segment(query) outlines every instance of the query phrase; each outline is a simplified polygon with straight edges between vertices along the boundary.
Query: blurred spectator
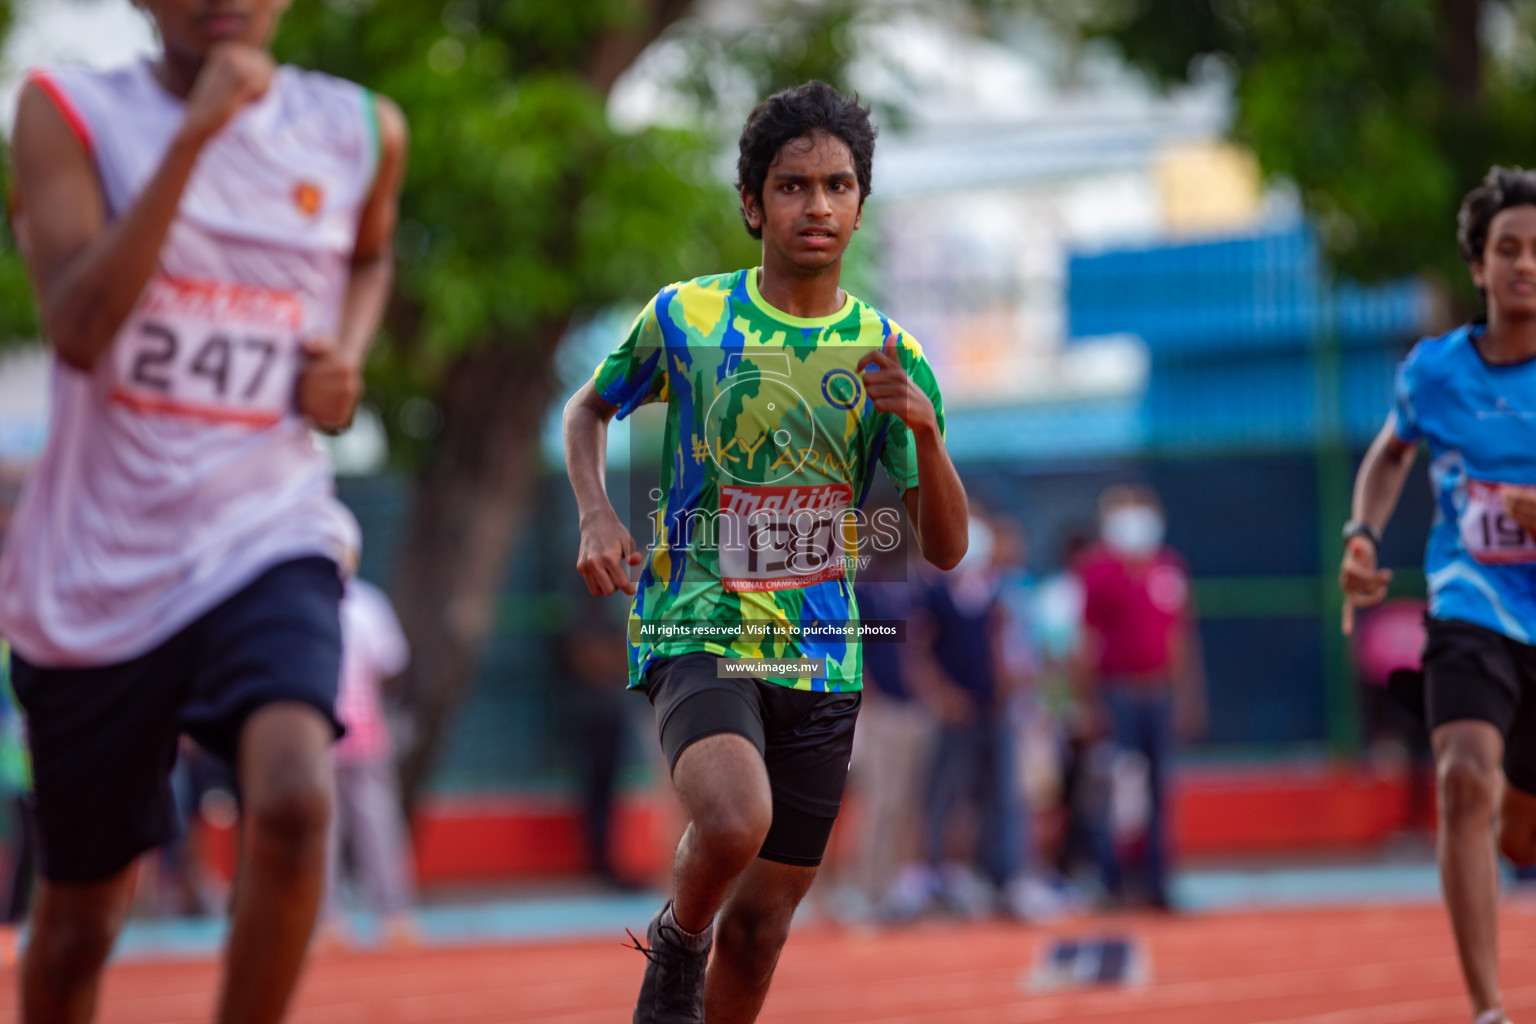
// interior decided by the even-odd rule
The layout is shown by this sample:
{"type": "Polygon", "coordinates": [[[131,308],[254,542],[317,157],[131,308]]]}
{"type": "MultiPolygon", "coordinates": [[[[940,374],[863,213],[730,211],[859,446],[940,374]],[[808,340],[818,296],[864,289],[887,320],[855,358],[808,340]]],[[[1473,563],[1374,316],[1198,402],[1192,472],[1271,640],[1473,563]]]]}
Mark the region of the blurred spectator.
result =
{"type": "Polygon", "coordinates": [[[234,770],[228,763],[206,752],[188,737],[183,736],[170,781],[180,827],[178,835],[154,854],[156,890],[151,901],[155,912],[163,915],[200,917],[220,914],[225,910],[228,898],[227,888],[208,863],[204,846],[206,833],[199,826],[202,822],[233,829],[238,821],[237,785],[234,770]]]}
{"type": "MultiPolygon", "coordinates": [[[[12,843],[0,910],[0,965],[15,963],[17,956],[17,931],[27,917],[36,874],[38,850],[32,808],[32,775],[24,720],[11,685],[10,646],[4,639],[0,639],[0,801],[5,805],[12,843]]],[[[0,463],[0,544],[3,544],[24,474],[23,467],[0,463]]],[[[19,239],[23,230],[21,224],[13,224],[19,239]]]]}
{"type": "Polygon", "coordinates": [[[1058,555],[1058,570],[1037,583],[1033,590],[1030,611],[1032,632],[1040,663],[1039,686],[1047,705],[1064,710],[1070,703],[1071,667],[1081,647],[1084,596],[1082,582],[1077,570],[1078,562],[1093,542],[1091,530],[1076,527],[1068,530],[1062,539],[1058,555]]]}
{"type": "MultiPolygon", "coordinates": [[[[855,739],[855,777],[864,792],[865,816],[859,852],[863,891],[872,906],[889,910],[901,900],[892,890],[899,871],[921,873],[919,833],[924,783],[933,743],[934,721],[913,691],[907,659],[908,643],[863,643],[864,698],[855,739]]],[[[911,620],[919,597],[915,584],[899,579],[905,566],[905,549],[887,553],[875,551],[868,576],[873,582],[859,581],[855,588],[861,620],[911,620]]]]}
{"type": "Polygon", "coordinates": [[[1082,645],[1084,592],[1077,570],[1079,561],[1092,544],[1092,531],[1076,526],[1064,534],[1058,556],[1059,569],[1035,587],[1032,624],[1041,661],[1036,688],[1040,705],[1055,723],[1059,741],[1059,791],[1057,805],[1060,817],[1055,858],[1056,871],[1064,877],[1073,877],[1080,862],[1093,862],[1093,833],[1098,824],[1081,785],[1086,752],[1092,739],[1087,722],[1073,696],[1073,677],[1082,645]]]}
{"type": "Polygon", "coordinates": [[[976,828],[974,860],[996,896],[1003,896],[1015,878],[1022,860],[1020,826],[1022,811],[1015,784],[1013,727],[1005,712],[1016,681],[1010,676],[1006,651],[1007,611],[1001,596],[1000,576],[993,558],[995,533],[986,520],[972,516],[968,553],[959,565],[926,588],[917,639],[926,699],[939,718],[927,793],[924,851],[939,892],[955,910],[970,914],[981,912],[983,896],[968,865],[955,858],[951,816],[967,803],[974,809],[976,828]]]}
{"type": "Polygon", "coordinates": [[[1059,801],[1059,746],[1055,724],[1043,713],[1037,685],[1041,677],[1042,660],[1035,617],[1037,587],[1028,567],[1028,538],[1021,524],[1009,517],[995,516],[990,520],[993,531],[992,563],[1003,613],[1000,625],[998,677],[1003,681],[998,727],[1005,733],[999,769],[1008,773],[999,783],[1001,796],[998,847],[1005,851],[1004,908],[1018,917],[1054,917],[1069,909],[1069,900],[1052,872],[1037,869],[1035,810],[1053,810],[1059,801]]]}
{"type": "Polygon", "coordinates": [[[1420,599],[1398,597],[1362,614],[1353,636],[1354,652],[1360,677],[1364,731],[1373,759],[1406,764],[1407,790],[1401,831],[1412,831],[1432,821],[1433,759],[1428,730],[1423,720],[1409,712],[1390,691],[1405,684],[1421,693],[1424,685],[1421,666],[1426,637],[1425,618],[1427,604],[1420,599]]]}
{"type": "Polygon", "coordinates": [[[998,593],[1005,615],[1001,647],[1005,670],[1016,680],[1033,682],[1038,673],[1039,661],[1033,623],[1034,582],[1028,570],[1028,546],[1026,533],[1019,521],[1003,516],[996,516],[989,521],[993,533],[992,566],[997,578],[998,593]]]}
{"type": "Polygon", "coordinates": [[[17,950],[16,931],[25,920],[30,903],[36,868],[37,845],[30,804],[32,781],[23,720],[11,688],[9,644],[0,639],[0,795],[8,811],[12,845],[8,862],[8,878],[3,893],[4,905],[0,914],[0,965],[15,963],[17,950]]]}
{"type": "MultiPolygon", "coordinates": [[[[1079,566],[1084,595],[1085,648],[1079,677],[1085,704],[1120,751],[1134,751],[1144,757],[1149,801],[1144,860],[1146,898],[1154,907],[1168,908],[1168,783],[1176,733],[1190,738],[1203,731],[1205,722],[1204,682],[1189,591],[1189,576],[1182,557],[1163,544],[1165,525],[1160,500],[1149,488],[1117,485],[1106,490],[1100,500],[1100,543],[1086,552],[1079,566]]],[[[1106,806],[1095,834],[1101,879],[1111,899],[1122,900],[1126,892],[1121,858],[1106,806]]]]}
{"type": "Polygon", "coordinates": [[[637,704],[627,691],[628,652],[623,625],[613,622],[618,604],[586,599],[564,636],[564,654],[568,672],[577,685],[571,691],[570,737],[579,778],[583,822],[591,870],[610,887],[627,890],[637,884],[622,874],[615,864],[612,837],[620,775],[629,743],[631,710],[637,704]]]}
{"type": "Polygon", "coordinates": [[[410,913],[414,900],[410,840],[402,812],[392,739],[383,708],[381,685],[403,672],[409,662],[409,648],[389,600],[378,588],[355,575],[348,581],[340,609],[343,645],[342,675],[337,700],[337,715],[347,733],[332,749],[337,794],[329,846],[326,916],[334,938],[340,926],[340,885],[344,852],[370,908],[380,916],[386,945],[409,945],[416,940],[410,913]]]}

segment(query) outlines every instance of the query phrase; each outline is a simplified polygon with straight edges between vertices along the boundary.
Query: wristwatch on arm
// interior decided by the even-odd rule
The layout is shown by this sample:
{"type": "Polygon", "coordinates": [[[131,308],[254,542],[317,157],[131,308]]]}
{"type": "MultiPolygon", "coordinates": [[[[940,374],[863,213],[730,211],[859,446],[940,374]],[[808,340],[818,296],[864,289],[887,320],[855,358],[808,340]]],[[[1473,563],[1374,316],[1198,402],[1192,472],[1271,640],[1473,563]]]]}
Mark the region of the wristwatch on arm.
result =
{"type": "Polygon", "coordinates": [[[1379,551],[1381,538],[1377,530],[1368,523],[1360,520],[1350,520],[1343,526],[1342,537],[1346,547],[1355,537],[1364,537],[1370,541],[1373,549],[1379,551]]]}

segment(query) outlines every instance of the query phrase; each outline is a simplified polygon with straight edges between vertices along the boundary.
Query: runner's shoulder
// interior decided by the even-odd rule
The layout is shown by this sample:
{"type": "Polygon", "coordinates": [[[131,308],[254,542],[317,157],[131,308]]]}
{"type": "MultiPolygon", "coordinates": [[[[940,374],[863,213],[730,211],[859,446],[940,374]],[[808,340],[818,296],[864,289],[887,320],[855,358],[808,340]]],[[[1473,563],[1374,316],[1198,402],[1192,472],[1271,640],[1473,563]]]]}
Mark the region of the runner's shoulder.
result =
{"type": "Polygon", "coordinates": [[[66,93],[78,88],[97,89],[110,96],[127,96],[131,87],[147,78],[144,64],[128,63],[106,68],[95,68],[77,64],[63,64],[31,67],[24,71],[22,77],[23,88],[36,88],[46,93],[61,87],[66,93]]]}
{"type": "Polygon", "coordinates": [[[311,91],[314,95],[352,98],[360,93],[371,93],[366,87],[352,80],[325,72],[292,64],[285,64],[278,65],[279,75],[288,81],[291,86],[311,91]]]}
{"type": "Polygon", "coordinates": [[[377,116],[381,135],[385,135],[384,129],[393,121],[403,126],[404,118],[398,106],[388,98],[357,82],[327,73],[290,64],[279,65],[278,83],[297,99],[306,113],[336,121],[338,128],[350,128],[354,123],[360,105],[367,118],[377,116]]]}
{"type": "Polygon", "coordinates": [[[730,302],[744,272],[736,271],[671,282],[659,289],[638,312],[637,321],[657,321],[681,317],[686,321],[714,322],[730,302]]]}
{"type": "Polygon", "coordinates": [[[658,298],[666,297],[672,300],[686,303],[692,301],[706,300],[718,303],[722,296],[728,296],[740,286],[742,276],[746,271],[739,270],[728,272],[701,276],[690,279],[672,282],[659,290],[657,294],[658,298]]]}
{"type": "Polygon", "coordinates": [[[88,152],[93,149],[94,133],[88,111],[113,110],[120,108],[130,117],[140,97],[139,92],[146,75],[143,65],[129,64],[102,69],[70,64],[32,67],[24,72],[16,100],[16,122],[21,144],[26,145],[27,134],[42,123],[35,120],[38,111],[45,108],[50,112],[47,122],[68,130],[88,152]]]}
{"type": "Polygon", "coordinates": [[[887,338],[895,338],[900,349],[909,354],[914,362],[924,359],[924,349],[917,339],[879,309],[856,295],[852,295],[859,316],[863,323],[860,339],[882,347],[887,338]]]}
{"type": "Polygon", "coordinates": [[[1438,336],[1422,338],[1411,350],[1403,363],[1404,371],[1411,379],[1421,383],[1446,381],[1467,365],[1466,359],[1469,355],[1476,359],[1476,355],[1472,348],[1469,325],[1464,324],[1438,336]]]}

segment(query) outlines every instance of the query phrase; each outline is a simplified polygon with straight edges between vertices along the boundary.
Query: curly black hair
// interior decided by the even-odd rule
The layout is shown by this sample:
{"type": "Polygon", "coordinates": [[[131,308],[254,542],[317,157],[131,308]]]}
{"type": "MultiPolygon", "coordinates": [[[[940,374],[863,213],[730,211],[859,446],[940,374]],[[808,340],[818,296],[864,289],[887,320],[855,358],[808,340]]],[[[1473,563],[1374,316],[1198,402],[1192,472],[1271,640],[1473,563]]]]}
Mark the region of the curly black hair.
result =
{"type": "Polygon", "coordinates": [[[1495,165],[1488,172],[1481,184],[1467,193],[1462,202],[1458,215],[1458,242],[1462,258],[1469,265],[1483,260],[1490,225],[1496,215],[1503,210],[1520,205],[1536,205],[1536,173],[1517,167],[1511,168],[1495,165]]]}
{"type": "MultiPolygon", "coordinates": [[[[870,108],[859,104],[857,95],[850,98],[823,82],[814,80],[769,96],[750,113],[740,137],[736,189],[746,191],[761,203],[763,189],[769,170],[786,144],[821,131],[846,143],[852,155],[862,203],[872,191],[872,167],[877,129],[870,120],[870,108]]],[[[747,230],[754,239],[762,238],[762,230],[747,223],[747,230]]]]}

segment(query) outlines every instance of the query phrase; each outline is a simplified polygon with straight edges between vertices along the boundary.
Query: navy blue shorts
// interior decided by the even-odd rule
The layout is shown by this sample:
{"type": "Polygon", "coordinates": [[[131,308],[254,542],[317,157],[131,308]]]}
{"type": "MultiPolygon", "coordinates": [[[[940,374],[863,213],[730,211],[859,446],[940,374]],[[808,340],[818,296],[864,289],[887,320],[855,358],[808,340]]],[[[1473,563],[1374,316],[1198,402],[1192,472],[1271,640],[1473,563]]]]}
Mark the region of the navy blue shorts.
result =
{"type": "Polygon", "coordinates": [[[339,605],[343,588],[335,562],[321,557],[307,557],[278,564],[150,652],[122,664],[81,668],[46,668],[31,665],[13,653],[13,688],[26,714],[35,781],[41,872],[51,882],[78,885],[112,878],[145,851],[170,841],[179,832],[170,777],[182,731],[216,756],[237,764],[240,734],[248,716],[265,705],[290,701],[312,706],[342,734],[334,710],[341,665],[339,605]]]}

